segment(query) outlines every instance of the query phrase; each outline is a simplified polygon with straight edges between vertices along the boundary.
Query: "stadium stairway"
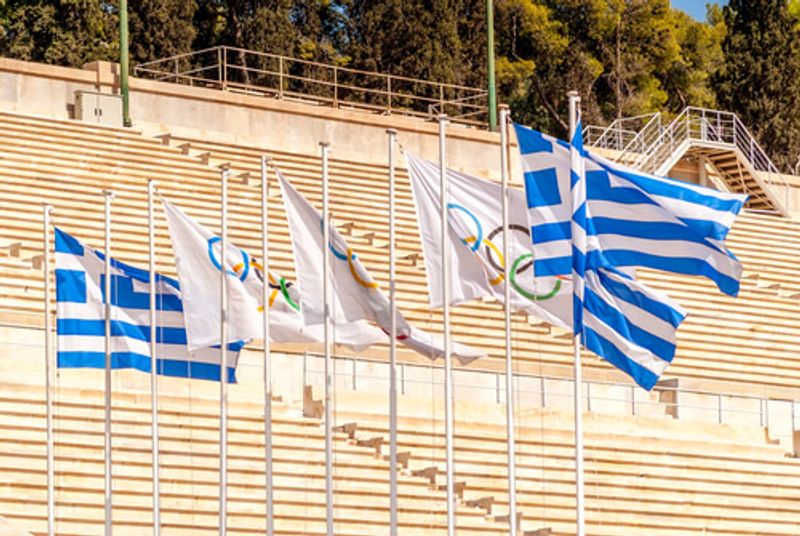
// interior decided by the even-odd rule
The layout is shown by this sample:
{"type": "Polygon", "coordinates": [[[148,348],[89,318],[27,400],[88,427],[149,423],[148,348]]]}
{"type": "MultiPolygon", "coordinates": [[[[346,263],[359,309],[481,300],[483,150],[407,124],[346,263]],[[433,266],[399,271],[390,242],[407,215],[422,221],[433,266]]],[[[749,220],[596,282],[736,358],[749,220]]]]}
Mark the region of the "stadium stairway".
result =
{"type": "MultiPolygon", "coordinates": [[[[796,501],[800,464],[767,439],[764,430],[735,425],[702,425],[648,417],[619,417],[587,413],[585,436],[587,528],[592,536],[716,534],[721,535],[791,535],[800,532],[800,506],[796,501]]],[[[163,534],[211,534],[216,532],[218,460],[218,403],[208,396],[183,397],[162,389],[159,415],[163,534]]],[[[388,434],[385,396],[338,391],[335,397],[334,473],[337,535],[382,535],[388,522],[388,434]]],[[[56,392],[55,417],[57,528],[62,535],[101,535],[103,527],[103,392],[94,388],[77,389],[63,385],[56,392]]],[[[574,535],[574,478],[571,415],[564,411],[540,410],[520,413],[517,424],[517,484],[522,536],[548,529],[555,535],[574,535]]],[[[37,535],[44,533],[46,517],[44,406],[42,388],[5,383],[0,386],[0,514],[37,535]]],[[[503,515],[507,513],[506,448],[502,405],[475,408],[464,402],[456,404],[455,449],[459,534],[507,534],[503,515]]],[[[324,485],[324,435],[318,419],[302,417],[301,406],[273,401],[273,427],[276,529],[278,534],[323,534],[325,522],[324,485]]],[[[432,535],[444,532],[444,440],[441,408],[431,404],[430,398],[403,396],[400,400],[399,441],[400,533],[432,535]]],[[[115,534],[140,534],[149,530],[151,501],[150,410],[147,394],[116,390],[113,402],[113,489],[115,534]]],[[[264,532],[263,406],[241,397],[230,405],[229,436],[229,531],[232,535],[264,532]]],[[[85,385],[101,385],[99,370],[95,375],[85,385]]]]}
{"type": "MultiPolygon", "coordinates": [[[[234,174],[230,189],[230,239],[256,255],[260,249],[259,182],[260,155],[266,153],[310,200],[319,204],[319,157],[168,135],[149,137],[131,129],[116,129],[67,120],[55,120],[2,112],[0,116],[0,173],[9,184],[0,202],[0,246],[15,250],[0,265],[3,316],[31,325],[42,325],[37,316],[41,311],[41,275],[23,268],[41,255],[40,207],[43,201],[55,205],[54,222],[93,246],[102,244],[102,190],[113,187],[117,194],[114,203],[113,255],[124,261],[146,266],[146,180],[157,179],[160,192],[213,230],[218,226],[219,163],[228,163],[234,174]]],[[[780,392],[785,397],[796,397],[800,383],[800,363],[795,350],[800,316],[800,278],[793,268],[799,263],[800,225],[787,219],[747,212],[738,219],[728,242],[746,268],[739,298],[723,297],[707,280],[641,271],[641,278],[655,288],[668,292],[691,313],[679,332],[679,349],[667,376],[704,384],[720,380],[725,389],[761,395],[780,392]],[[717,348],[728,348],[724,359],[719,359],[717,348]]],[[[387,287],[386,169],[382,166],[335,159],[335,146],[331,167],[331,203],[334,219],[375,279],[387,287]]],[[[401,310],[419,327],[438,332],[441,314],[428,308],[425,276],[407,173],[402,167],[398,171],[398,297],[401,310]]],[[[514,315],[514,349],[520,372],[568,376],[571,359],[570,341],[564,334],[524,315],[514,315]]],[[[496,303],[476,302],[452,309],[453,337],[487,351],[489,358],[472,363],[471,367],[502,370],[502,314],[496,303]]],[[[291,280],[295,272],[280,198],[272,174],[270,245],[272,267],[291,280]]],[[[157,269],[174,274],[171,251],[161,211],[157,210],[157,269]]],[[[585,361],[587,378],[619,380],[623,376],[588,354],[585,361]]],[[[402,360],[425,359],[404,353],[402,360]]],[[[373,355],[386,355],[380,348],[373,355]]]]}
{"type": "MultiPolygon", "coordinates": [[[[724,425],[696,425],[647,417],[623,417],[586,413],[585,420],[587,534],[615,536],[638,534],[673,536],[691,534],[796,534],[800,527],[800,505],[795,501],[793,487],[800,482],[800,463],[784,456],[782,449],[768,440],[764,429],[724,425]]],[[[574,472],[572,414],[563,411],[535,410],[520,416],[517,423],[517,500],[522,534],[574,534],[574,472]]],[[[455,472],[462,503],[481,506],[498,521],[508,519],[506,432],[503,423],[503,406],[475,408],[463,403],[456,406],[455,447],[455,472]],[[480,420],[459,419],[459,414],[481,415],[480,420]]],[[[413,397],[401,397],[398,426],[398,448],[407,463],[405,472],[424,475],[440,486],[443,482],[445,461],[442,410],[413,397]]],[[[351,441],[377,437],[388,445],[387,416],[366,409],[387,407],[385,397],[353,393],[338,393],[336,401],[337,418],[347,420],[351,441]]]]}
{"type": "MultiPolygon", "coordinates": [[[[161,509],[164,534],[216,534],[218,515],[218,405],[211,399],[162,396],[161,408],[159,412],[160,430],[161,509]]],[[[86,536],[103,533],[103,391],[60,388],[55,409],[56,522],[58,535],[86,536]]],[[[46,533],[45,411],[41,389],[5,384],[0,399],[0,515],[38,534],[46,533]]],[[[324,437],[320,420],[304,418],[297,409],[273,402],[275,533],[288,535],[325,534],[324,437]]],[[[149,400],[145,396],[115,392],[113,406],[113,505],[115,534],[141,534],[151,528],[151,453],[149,400]]],[[[337,535],[381,535],[388,523],[388,462],[375,455],[374,447],[348,441],[347,433],[335,433],[335,526],[337,535]]],[[[263,406],[242,403],[230,405],[229,432],[229,523],[229,534],[252,534],[265,531],[264,511],[263,406]]],[[[431,488],[426,478],[402,473],[397,482],[402,506],[398,520],[402,533],[426,535],[441,534],[446,526],[444,492],[431,488]]],[[[482,509],[460,504],[458,511],[459,534],[504,535],[506,526],[486,517],[482,509]]]]}
{"type": "MultiPolygon", "coordinates": [[[[0,199],[0,325],[40,328],[43,310],[41,202],[55,205],[54,222],[92,246],[103,244],[102,190],[115,189],[112,255],[131,263],[146,266],[146,180],[158,180],[159,191],[213,230],[218,228],[219,164],[227,163],[233,172],[230,200],[230,240],[253,253],[260,250],[259,164],[265,151],[311,202],[319,203],[319,157],[314,155],[270,151],[268,147],[216,143],[184,136],[145,136],[139,131],[0,112],[0,174],[5,188],[0,199]]],[[[656,427],[644,417],[610,420],[593,415],[587,427],[587,505],[592,535],[798,534],[799,464],[766,439],[764,430],[744,426],[702,425],[659,419],[656,427]]],[[[707,281],[640,270],[641,280],[671,295],[691,312],[679,333],[679,350],[667,376],[731,392],[798,399],[800,384],[800,273],[800,224],[777,217],[746,212],[737,221],[728,242],[746,268],[739,298],[723,296],[707,281]]],[[[213,397],[162,400],[163,438],[164,518],[169,534],[199,534],[216,532],[217,430],[213,397]]],[[[336,406],[338,424],[356,423],[355,429],[342,429],[336,434],[337,534],[383,534],[388,517],[388,463],[376,451],[389,440],[385,417],[364,410],[366,394],[359,392],[360,405],[342,395],[336,406]]],[[[97,534],[102,529],[102,424],[100,391],[58,389],[57,452],[60,534],[97,534]]],[[[572,508],[571,414],[533,409],[519,415],[518,467],[523,531],[552,528],[555,534],[571,534],[572,508]]],[[[5,384],[0,399],[0,475],[0,514],[40,533],[44,525],[44,424],[41,386],[5,384]]],[[[504,534],[505,525],[493,517],[507,513],[504,430],[499,405],[490,412],[458,410],[456,432],[457,474],[464,487],[458,512],[463,534],[504,534]]],[[[301,408],[276,403],[276,498],[282,506],[277,523],[283,534],[321,534],[324,529],[322,439],[318,419],[301,417],[301,408]]],[[[374,277],[386,288],[386,168],[334,158],[330,165],[333,217],[374,277]]],[[[441,534],[444,521],[444,492],[439,489],[444,460],[440,413],[428,411],[422,401],[423,411],[401,413],[401,449],[408,464],[400,481],[406,509],[400,519],[410,534],[441,534]]],[[[142,395],[122,391],[115,400],[115,458],[119,463],[115,495],[121,534],[140,534],[148,529],[150,500],[149,407],[142,395]]],[[[256,403],[231,406],[231,534],[253,534],[263,525],[263,468],[258,447],[263,444],[263,414],[256,403]]],[[[430,311],[407,172],[398,169],[399,305],[412,323],[436,333],[441,314],[430,311]]],[[[572,373],[569,337],[523,315],[515,315],[513,342],[516,371],[565,377],[572,373]]],[[[485,349],[490,356],[469,366],[494,372],[503,368],[503,319],[497,304],[478,302],[453,309],[453,338],[485,349]]],[[[273,181],[270,236],[272,268],[291,279],[295,272],[282,207],[273,181]]],[[[175,273],[164,218],[158,209],[157,255],[159,272],[175,273]]],[[[585,354],[586,379],[621,378],[604,362],[585,354]]],[[[403,352],[401,361],[427,360],[403,352]]],[[[381,347],[370,356],[386,357],[381,347]]]]}

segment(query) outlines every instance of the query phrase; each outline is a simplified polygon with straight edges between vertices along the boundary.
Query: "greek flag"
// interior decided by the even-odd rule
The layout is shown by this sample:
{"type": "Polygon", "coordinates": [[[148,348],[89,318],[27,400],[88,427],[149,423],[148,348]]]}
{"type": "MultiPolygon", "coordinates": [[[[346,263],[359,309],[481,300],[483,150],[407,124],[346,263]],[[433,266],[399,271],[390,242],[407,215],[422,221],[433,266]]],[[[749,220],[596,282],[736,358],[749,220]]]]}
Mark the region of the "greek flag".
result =
{"type": "MultiPolygon", "coordinates": [[[[105,368],[105,255],[89,248],[57,227],[55,233],[57,320],[57,363],[59,368],[105,368]]],[[[147,372],[151,371],[150,345],[149,272],[111,259],[111,365],[113,369],[132,368],[147,372]]],[[[177,281],[161,275],[156,275],[157,337],[157,373],[167,376],[220,380],[219,347],[202,348],[192,352],[188,352],[180,289],[177,281]]],[[[228,344],[228,380],[235,383],[235,367],[243,342],[228,344]]]]}
{"type": "MultiPolygon", "coordinates": [[[[667,178],[644,174],[581,150],[580,154],[585,170],[586,196],[590,210],[586,217],[586,252],[590,264],[618,267],[643,267],[688,275],[700,275],[709,278],[726,294],[737,296],[742,269],[738,260],[725,246],[724,241],[736,216],[742,209],[746,196],[711,189],[667,178]]],[[[572,267],[570,217],[570,145],[515,123],[526,188],[537,275],[568,275],[572,267]]]]}
{"type": "Polygon", "coordinates": [[[603,255],[587,256],[588,239],[587,226],[593,216],[591,203],[587,203],[587,180],[584,163],[580,122],[570,148],[571,206],[573,207],[570,224],[572,248],[571,260],[573,283],[573,330],[584,346],[632,377],[637,384],[648,390],[653,387],[673,359],[676,348],[676,331],[686,315],[682,308],[668,297],[649,289],[628,275],[607,264],[603,255]]]}

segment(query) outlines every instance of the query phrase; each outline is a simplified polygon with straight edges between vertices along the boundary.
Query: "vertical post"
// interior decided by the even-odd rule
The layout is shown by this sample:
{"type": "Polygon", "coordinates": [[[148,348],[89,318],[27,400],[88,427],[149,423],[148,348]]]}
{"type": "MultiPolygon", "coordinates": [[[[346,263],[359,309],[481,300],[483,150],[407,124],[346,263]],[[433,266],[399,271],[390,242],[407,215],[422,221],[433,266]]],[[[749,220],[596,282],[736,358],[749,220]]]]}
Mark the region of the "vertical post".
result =
{"type": "Polygon", "coordinates": [[[220,87],[224,90],[222,71],[223,66],[222,65],[222,47],[217,47],[217,70],[218,82],[220,83],[220,87]]]}
{"type": "MultiPolygon", "coordinates": [[[[509,216],[508,182],[509,178],[508,153],[508,131],[509,109],[507,105],[501,104],[499,109],[500,115],[500,149],[502,213],[503,237],[502,241],[504,264],[504,303],[506,386],[506,412],[507,436],[509,511],[509,535],[514,536],[517,530],[516,488],[514,401],[514,386],[512,354],[510,266],[509,235],[510,235],[509,216]]],[[[487,0],[487,6],[491,6],[492,0],[487,0]]]]}
{"type": "Polygon", "coordinates": [[[226,536],[227,492],[227,394],[228,389],[227,364],[228,340],[227,311],[227,224],[228,186],[229,170],[225,167],[221,172],[221,219],[220,240],[221,248],[220,257],[221,261],[220,280],[220,415],[219,430],[220,434],[219,471],[219,536],[226,536]]]}
{"type": "Polygon", "coordinates": [[[157,351],[157,321],[155,253],[154,196],[157,183],[151,179],[148,183],[148,218],[149,272],[149,304],[151,373],[150,377],[151,383],[151,433],[152,455],[153,531],[154,536],[160,536],[160,482],[159,459],[158,396],[158,387],[157,376],[158,372],[157,351]]]}
{"type": "Polygon", "coordinates": [[[281,55],[279,58],[279,91],[278,98],[281,99],[283,98],[283,87],[284,83],[283,79],[284,63],[284,59],[281,55]]]}
{"type": "Polygon", "coordinates": [[[398,536],[398,494],[397,471],[397,364],[396,348],[397,326],[396,307],[395,228],[395,182],[394,149],[397,133],[396,129],[387,129],[388,147],[389,199],[389,291],[391,318],[390,323],[389,411],[390,449],[390,536],[398,536]]]}
{"type": "Polygon", "coordinates": [[[338,71],[337,67],[333,66],[334,84],[334,93],[333,104],[335,108],[338,108],[338,71]]]}
{"type": "Polygon", "coordinates": [[[129,128],[132,124],[130,116],[129,97],[129,55],[128,32],[128,17],[127,0],[119,0],[119,20],[120,42],[120,92],[122,97],[123,111],[123,125],[129,128]]]}
{"type": "Polygon", "coordinates": [[[491,131],[497,129],[497,104],[495,74],[495,56],[493,0],[486,0],[487,41],[487,67],[488,101],[488,105],[489,127],[491,131]]]}
{"type": "Polygon", "coordinates": [[[446,127],[448,120],[446,114],[440,114],[438,119],[439,123],[439,161],[440,183],[441,232],[442,256],[442,293],[443,315],[443,352],[445,364],[445,377],[444,386],[445,408],[446,463],[447,531],[448,536],[455,536],[456,518],[454,495],[453,424],[453,396],[452,359],[450,349],[449,303],[450,297],[449,234],[447,180],[446,147],[446,127]]]}
{"type": "Polygon", "coordinates": [[[112,291],[111,280],[111,221],[111,202],[114,196],[114,191],[105,191],[105,212],[104,216],[105,224],[105,236],[104,283],[105,305],[104,311],[105,325],[105,371],[104,404],[104,514],[105,536],[111,536],[112,532],[112,445],[111,412],[112,349],[111,344],[111,295],[112,291]]]}
{"type": "Polygon", "coordinates": [[[54,449],[52,403],[52,360],[51,337],[51,300],[50,267],[49,263],[51,246],[50,237],[50,223],[53,206],[43,203],[43,266],[44,288],[44,343],[45,373],[46,429],[47,469],[47,514],[48,536],[54,536],[55,530],[54,449]]]}
{"type": "Polygon", "coordinates": [[[328,179],[328,168],[329,144],[321,141],[322,169],[323,227],[323,298],[324,320],[324,351],[325,395],[324,416],[325,438],[325,464],[326,520],[327,536],[334,536],[333,481],[333,462],[331,393],[332,389],[330,336],[329,281],[330,257],[329,253],[330,233],[328,179]]]}
{"type": "Polygon", "coordinates": [[[222,89],[227,90],[228,73],[227,70],[227,47],[222,46],[222,89]]]}
{"type": "Polygon", "coordinates": [[[262,325],[263,337],[263,378],[264,384],[265,460],[266,525],[266,536],[274,536],[274,513],[273,498],[274,494],[272,430],[272,413],[271,409],[272,395],[272,385],[270,345],[270,316],[269,257],[268,236],[269,230],[268,207],[269,187],[267,171],[268,156],[261,155],[261,203],[263,282],[263,294],[262,298],[263,308],[262,325]]]}
{"type": "Polygon", "coordinates": [[[547,405],[547,388],[546,377],[542,376],[540,382],[541,380],[541,407],[546,409],[547,405]]]}
{"type": "MultiPolygon", "coordinates": [[[[577,536],[585,536],[584,501],[584,481],[583,468],[584,464],[583,453],[583,421],[582,417],[583,409],[581,358],[581,338],[579,334],[574,336],[574,377],[573,381],[574,389],[575,448],[576,509],[576,528],[577,536]]],[[[572,91],[568,93],[569,101],[569,111],[570,141],[576,133],[578,126],[578,118],[580,98],[577,92],[572,91]]]]}
{"type": "MultiPolygon", "coordinates": [[[[392,79],[391,75],[387,75],[387,106],[389,114],[391,114],[392,108],[392,99],[393,101],[392,92],[392,79]]],[[[394,130],[393,128],[389,130],[394,130]]]]}

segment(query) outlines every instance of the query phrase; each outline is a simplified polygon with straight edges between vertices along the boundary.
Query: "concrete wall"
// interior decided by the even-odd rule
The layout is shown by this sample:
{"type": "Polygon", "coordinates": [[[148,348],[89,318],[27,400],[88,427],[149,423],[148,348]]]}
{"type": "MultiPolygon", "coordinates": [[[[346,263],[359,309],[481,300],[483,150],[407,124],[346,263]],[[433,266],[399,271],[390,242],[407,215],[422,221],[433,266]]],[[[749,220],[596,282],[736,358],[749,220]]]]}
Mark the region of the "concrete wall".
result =
{"type": "MultiPolygon", "coordinates": [[[[135,128],[149,134],[169,132],[202,137],[212,141],[245,144],[274,151],[317,153],[319,142],[330,142],[334,157],[385,165],[387,149],[385,130],[392,127],[399,131],[398,140],[404,148],[431,159],[438,159],[438,125],[418,118],[391,116],[279,100],[274,98],[246,95],[133,78],[130,82],[131,94],[131,116],[135,128]]],[[[60,119],[74,118],[75,90],[118,93],[118,65],[105,62],[94,62],[81,69],[64,68],[0,58],[0,109],[60,119]]],[[[448,129],[448,159],[452,167],[493,176],[499,176],[499,134],[459,125],[451,125],[448,129]]]]}

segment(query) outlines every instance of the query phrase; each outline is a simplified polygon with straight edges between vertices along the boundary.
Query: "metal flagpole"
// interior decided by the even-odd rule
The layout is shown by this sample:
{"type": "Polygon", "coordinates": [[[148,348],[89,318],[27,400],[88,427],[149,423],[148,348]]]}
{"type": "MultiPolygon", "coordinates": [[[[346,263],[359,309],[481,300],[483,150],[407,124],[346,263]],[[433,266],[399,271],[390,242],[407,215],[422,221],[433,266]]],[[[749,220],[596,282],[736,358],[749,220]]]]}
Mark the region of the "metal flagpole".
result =
{"type": "Polygon", "coordinates": [[[271,406],[272,398],[272,387],[270,349],[270,302],[268,233],[269,229],[268,216],[268,205],[269,187],[267,173],[267,164],[270,158],[262,154],[261,161],[261,207],[262,231],[263,294],[262,300],[263,306],[263,372],[264,390],[265,448],[265,482],[266,504],[266,536],[272,536],[274,532],[273,481],[272,410],[271,406]]]}
{"type": "Polygon", "coordinates": [[[397,536],[398,528],[398,500],[397,477],[397,371],[396,340],[397,334],[395,264],[395,184],[394,147],[398,130],[392,129],[387,129],[388,142],[389,198],[389,285],[391,317],[390,322],[390,353],[389,408],[390,430],[390,536],[397,536]]]}
{"type": "Polygon", "coordinates": [[[105,497],[104,510],[105,536],[111,536],[112,532],[112,442],[111,419],[111,382],[112,378],[111,319],[111,250],[111,202],[114,196],[114,191],[105,191],[105,251],[104,280],[105,306],[105,389],[104,412],[104,491],[105,497]]]}
{"type": "Polygon", "coordinates": [[[52,392],[52,361],[51,338],[51,311],[50,307],[51,301],[50,268],[49,264],[51,243],[50,238],[50,220],[53,208],[50,204],[43,204],[43,266],[44,288],[44,338],[45,364],[46,432],[47,466],[47,498],[48,536],[54,536],[55,532],[54,446],[53,427],[52,392]]]}
{"type": "Polygon", "coordinates": [[[160,486],[159,453],[158,395],[158,387],[157,376],[158,372],[157,359],[156,290],[155,245],[154,196],[157,182],[151,179],[148,183],[148,225],[149,247],[149,278],[150,282],[149,293],[151,371],[151,432],[152,454],[153,518],[153,536],[160,536],[160,486]]]}
{"type": "Polygon", "coordinates": [[[227,196],[229,170],[225,167],[221,172],[221,220],[220,241],[221,247],[220,258],[221,262],[220,279],[220,305],[221,309],[220,320],[220,446],[219,461],[220,465],[219,484],[219,536],[225,536],[226,532],[227,497],[227,395],[228,388],[227,368],[227,340],[228,336],[227,315],[227,208],[228,201],[227,196]]]}
{"type": "Polygon", "coordinates": [[[506,407],[508,463],[509,522],[509,535],[517,535],[516,487],[515,440],[514,409],[514,384],[512,358],[510,272],[509,230],[508,184],[508,118],[509,110],[507,105],[500,104],[500,131],[501,153],[500,157],[501,175],[503,240],[502,241],[505,273],[504,282],[504,296],[506,383],[506,407]]]}
{"type": "Polygon", "coordinates": [[[328,187],[328,166],[329,144],[321,141],[322,167],[323,228],[323,296],[324,318],[324,358],[325,388],[324,422],[325,432],[325,465],[326,487],[326,516],[327,536],[333,536],[334,532],[333,487],[333,467],[331,395],[331,369],[330,330],[329,289],[329,272],[330,262],[329,253],[330,233],[328,187]]]}
{"type": "MultiPolygon", "coordinates": [[[[575,430],[575,468],[576,490],[576,528],[577,536],[585,536],[584,498],[583,420],[582,415],[583,410],[582,397],[581,345],[580,335],[575,335],[573,340],[574,346],[574,396],[575,430]]],[[[571,90],[568,94],[569,100],[569,120],[570,130],[569,135],[571,141],[577,128],[580,97],[577,92],[571,90]]]]}
{"type": "Polygon", "coordinates": [[[450,350],[449,302],[450,288],[449,239],[447,180],[446,155],[446,125],[448,121],[446,114],[441,114],[438,119],[439,123],[439,154],[442,256],[442,291],[443,313],[443,349],[445,365],[445,377],[444,386],[445,408],[446,462],[447,518],[448,536],[455,536],[456,517],[454,497],[453,423],[452,361],[450,350]]]}

